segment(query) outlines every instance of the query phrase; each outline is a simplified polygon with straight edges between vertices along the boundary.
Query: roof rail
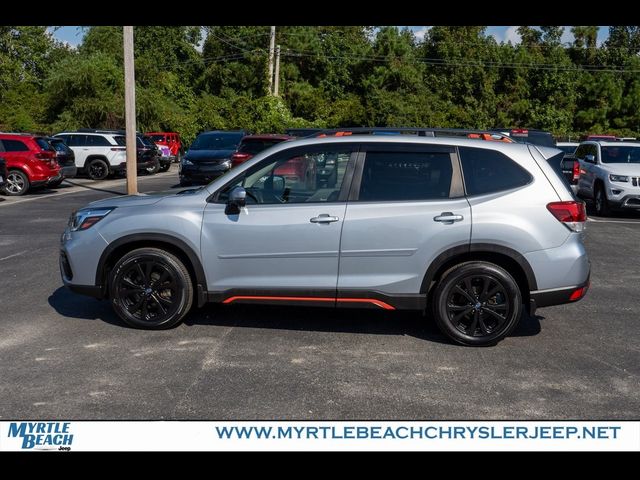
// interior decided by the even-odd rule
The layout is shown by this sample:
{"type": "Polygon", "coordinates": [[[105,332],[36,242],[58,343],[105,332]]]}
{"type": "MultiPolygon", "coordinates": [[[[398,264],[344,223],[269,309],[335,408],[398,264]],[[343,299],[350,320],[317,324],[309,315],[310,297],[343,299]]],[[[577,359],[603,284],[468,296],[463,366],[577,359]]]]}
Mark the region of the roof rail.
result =
{"type": "Polygon", "coordinates": [[[434,128],[406,127],[344,127],[346,128],[328,129],[291,129],[286,132],[292,135],[294,130],[302,131],[306,130],[309,137],[345,136],[366,134],[375,135],[415,135],[425,137],[460,137],[492,141],[499,141],[509,143],[516,143],[509,136],[498,132],[474,129],[434,128]]]}

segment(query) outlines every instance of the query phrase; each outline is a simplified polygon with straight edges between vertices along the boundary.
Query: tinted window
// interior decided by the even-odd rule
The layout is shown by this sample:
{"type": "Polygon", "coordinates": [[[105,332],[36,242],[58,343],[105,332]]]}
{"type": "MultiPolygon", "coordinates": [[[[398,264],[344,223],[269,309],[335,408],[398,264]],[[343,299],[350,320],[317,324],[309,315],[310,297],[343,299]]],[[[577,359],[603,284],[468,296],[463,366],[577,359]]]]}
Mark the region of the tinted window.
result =
{"type": "Polygon", "coordinates": [[[5,152],[11,152],[30,151],[26,144],[22,141],[18,140],[2,140],[4,146],[5,152]]]}
{"type": "Polygon", "coordinates": [[[70,146],[81,146],[86,145],[86,135],[70,135],[66,137],[67,139],[66,143],[70,146]]]}
{"type": "Polygon", "coordinates": [[[46,139],[42,138],[34,138],[35,141],[42,150],[55,150],[52,146],[46,139]]]}
{"type": "Polygon", "coordinates": [[[69,147],[66,145],[62,139],[55,139],[50,141],[50,143],[56,151],[66,153],[70,151],[69,147]]]}
{"type": "Polygon", "coordinates": [[[88,135],[87,138],[86,145],[89,146],[96,147],[105,146],[109,146],[111,145],[109,141],[104,137],[102,136],[92,135],[88,135]]]}
{"type": "Polygon", "coordinates": [[[238,150],[239,152],[252,154],[254,155],[278,143],[282,142],[282,140],[271,139],[267,140],[263,139],[250,139],[242,142],[238,150]]]}
{"type": "Polygon", "coordinates": [[[214,133],[205,133],[198,136],[191,146],[191,149],[196,150],[236,150],[237,147],[243,135],[242,133],[230,132],[216,132],[214,133]]]}
{"type": "Polygon", "coordinates": [[[529,183],[532,179],[529,173],[502,153],[493,150],[467,147],[459,147],[467,195],[480,195],[520,187],[529,183]]]}
{"type": "Polygon", "coordinates": [[[367,152],[364,165],[359,195],[359,201],[403,201],[441,199],[449,197],[452,177],[451,157],[448,153],[396,152],[367,152]]]}
{"type": "Polygon", "coordinates": [[[556,147],[566,153],[570,154],[575,152],[576,148],[576,146],[574,145],[556,145],[555,149],[556,147]]]}
{"type": "Polygon", "coordinates": [[[338,201],[351,151],[333,151],[289,154],[285,153],[269,158],[250,169],[236,182],[226,188],[221,194],[218,200],[224,202],[228,197],[228,192],[237,185],[242,185],[247,191],[247,204],[291,204],[325,202],[334,202],[338,201]]]}
{"type": "Polygon", "coordinates": [[[632,146],[601,146],[601,161],[604,163],[640,163],[640,146],[636,147],[632,146]]]}
{"type": "Polygon", "coordinates": [[[126,137],[124,136],[115,136],[113,137],[117,144],[117,145],[124,146],[126,145],[126,137]]]}
{"type": "Polygon", "coordinates": [[[150,138],[155,142],[165,142],[165,136],[163,135],[151,135],[150,138]]]}
{"type": "Polygon", "coordinates": [[[575,158],[584,159],[585,154],[587,146],[588,145],[579,145],[574,154],[577,157],[575,158]]]}

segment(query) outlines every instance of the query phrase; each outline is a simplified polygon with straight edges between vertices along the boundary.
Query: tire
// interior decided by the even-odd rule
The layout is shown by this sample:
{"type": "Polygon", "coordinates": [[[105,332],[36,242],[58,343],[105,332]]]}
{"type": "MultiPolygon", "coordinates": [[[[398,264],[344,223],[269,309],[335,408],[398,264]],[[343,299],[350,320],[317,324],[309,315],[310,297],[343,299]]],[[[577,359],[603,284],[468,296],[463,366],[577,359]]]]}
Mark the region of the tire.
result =
{"type": "Polygon", "coordinates": [[[93,159],[88,162],[86,166],[86,171],[89,178],[93,180],[102,180],[106,179],[110,172],[109,166],[105,160],[97,158],[99,159],[93,159]]]}
{"type": "Polygon", "coordinates": [[[604,217],[609,216],[611,212],[610,206],[608,201],[604,187],[600,182],[596,186],[594,196],[594,200],[596,215],[604,217]]]}
{"type": "Polygon", "coordinates": [[[29,191],[30,187],[30,182],[28,176],[20,170],[9,170],[4,186],[2,189],[5,194],[9,196],[19,196],[23,195],[29,191]]]}
{"type": "Polygon", "coordinates": [[[161,165],[159,169],[160,172],[164,172],[168,171],[171,165],[170,163],[166,163],[168,164],[161,165]]]}
{"type": "Polygon", "coordinates": [[[171,328],[179,324],[192,306],[194,294],[193,283],[189,272],[182,261],[174,255],[164,250],[156,248],[142,248],[131,251],[119,259],[109,275],[109,289],[112,306],[119,317],[130,326],[137,328],[155,330],[171,328]]]}
{"type": "Polygon", "coordinates": [[[191,186],[192,184],[192,182],[188,180],[185,180],[181,178],[180,181],[180,186],[183,187],[191,186]]]}
{"type": "Polygon", "coordinates": [[[158,173],[158,172],[160,169],[160,162],[156,159],[153,164],[153,166],[145,168],[144,170],[146,174],[152,175],[158,173]]]}
{"type": "Polygon", "coordinates": [[[522,295],[516,281],[509,273],[500,266],[488,262],[474,261],[457,265],[444,273],[434,291],[432,312],[437,325],[444,334],[455,342],[469,346],[487,346],[494,345],[508,335],[516,326],[522,314],[522,295]]]}

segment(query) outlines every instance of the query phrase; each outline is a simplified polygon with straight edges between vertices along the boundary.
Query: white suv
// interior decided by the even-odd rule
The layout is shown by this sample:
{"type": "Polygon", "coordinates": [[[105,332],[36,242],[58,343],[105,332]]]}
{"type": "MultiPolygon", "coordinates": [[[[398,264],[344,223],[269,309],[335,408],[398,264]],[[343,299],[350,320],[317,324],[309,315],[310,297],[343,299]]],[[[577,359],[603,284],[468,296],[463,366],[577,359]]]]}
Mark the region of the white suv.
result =
{"type": "Polygon", "coordinates": [[[608,216],[613,208],[630,209],[640,209],[640,143],[633,142],[607,141],[587,141],[580,144],[576,150],[575,155],[580,164],[580,171],[577,189],[577,193],[580,197],[593,199],[597,216],[608,216]]]}
{"type": "MultiPolygon", "coordinates": [[[[81,172],[87,174],[91,179],[101,180],[113,173],[126,173],[126,155],[125,132],[117,130],[102,130],[84,129],[73,132],[64,132],[53,135],[60,138],[74,151],[76,165],[81,172]]],[[[137,154],[137,166],[139,170],[153,167],[154,162],[144,160],[137,154]]]]}

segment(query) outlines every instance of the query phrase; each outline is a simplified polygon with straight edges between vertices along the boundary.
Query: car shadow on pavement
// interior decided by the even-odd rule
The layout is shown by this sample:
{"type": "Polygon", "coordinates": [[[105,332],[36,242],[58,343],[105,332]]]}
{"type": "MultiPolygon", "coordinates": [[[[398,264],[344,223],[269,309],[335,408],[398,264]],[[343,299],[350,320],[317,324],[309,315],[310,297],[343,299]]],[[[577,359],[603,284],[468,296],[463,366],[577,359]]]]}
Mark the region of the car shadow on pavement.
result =
{"type": "MultiPolygon", "coordinates": [[[[285,307],[261,305],[216,305],[210,304],[201,309],[194,308],[183,321],[186,326],[205,325],[245,328],[256,328],[307,331],[385,335],[406,335],[421,339],[439,343],[451,343],[438,329],[434,322],[428,317],[417,312],[407,311],[386,312],[363,309],[342,309],[299,307],[285,307]]],[[[131,328],[121,321],[113,311],[108,301],[102,301],[76,294],[64,287],[60,287],[48,298],[48,302],[61,316],[80,319],[97,320],[123,328],[131,328]]],[[[540,322],[544,318],[537,315],[532,317],[525,313],[516,329],[510,336],[516,337],[537,335],[541,331],[540,322]]]]}
{"type": "MultiPolygon", "coordinates": [[[[390,335],[406,335],[421,339],[439,343],[451,343],[440,331],[430,317],[422,315],[418,312],[408,311],[385,312],[365,309],[341,309],[269,306],[263,305],[207,305],[203,309],[193,311],[185,320],[186,325],[208,324],[222,326],[292,330],[390,335]]],[[[541,331],[540,322],[544,317],[537,316],[531,317],[525,313],[516,329],[509,336],[535,336],[541,331]]]]}
{"type": "Polygon", "coordinates": [[[75,186],[90,190],[97,191],[114,194],[119,195],[126,195],[127,193],[125,192],[95,187],[85,183],[79,183],[71,181],[67,179],[65,181],[72,185],[73,186],[75,186]]]}

